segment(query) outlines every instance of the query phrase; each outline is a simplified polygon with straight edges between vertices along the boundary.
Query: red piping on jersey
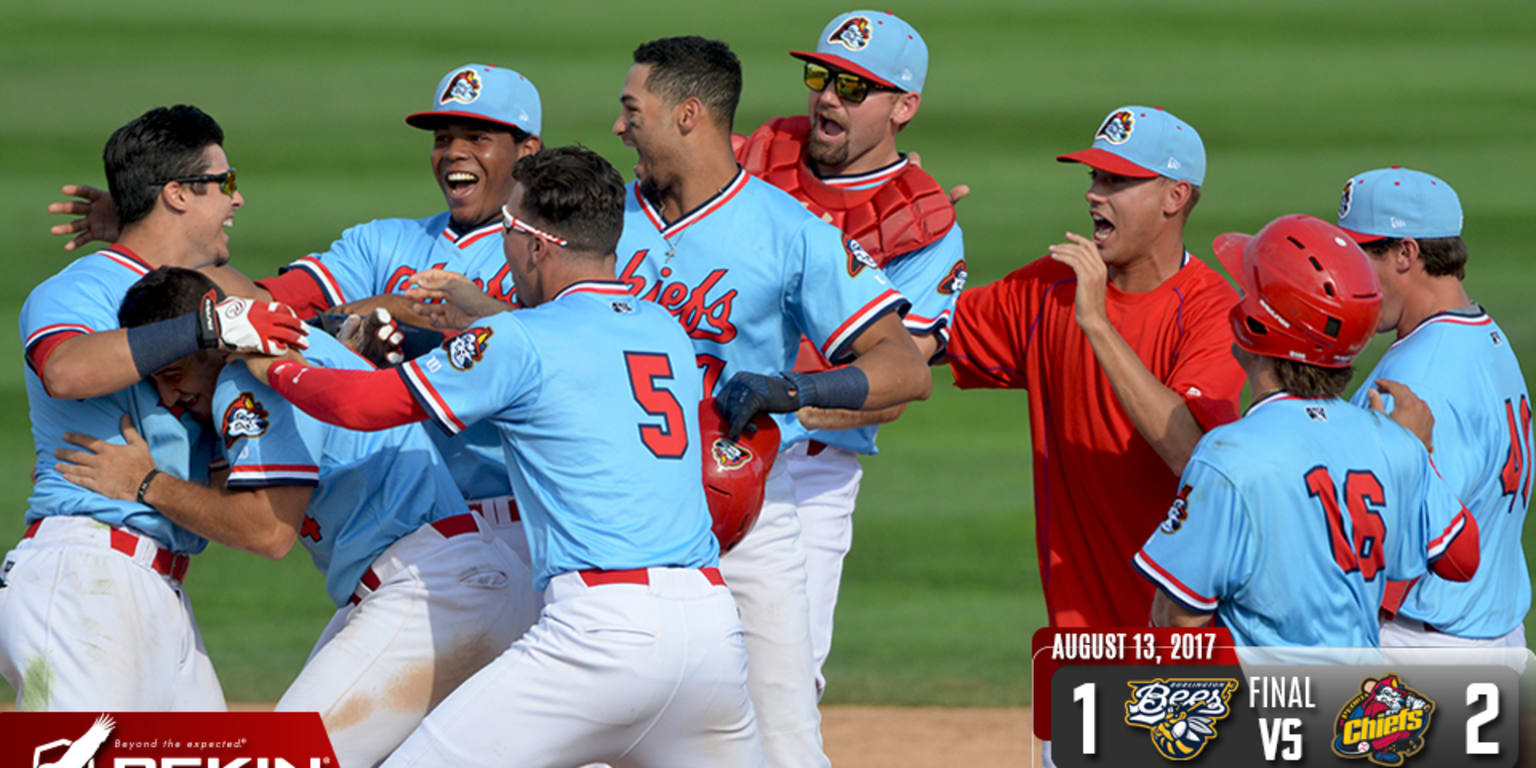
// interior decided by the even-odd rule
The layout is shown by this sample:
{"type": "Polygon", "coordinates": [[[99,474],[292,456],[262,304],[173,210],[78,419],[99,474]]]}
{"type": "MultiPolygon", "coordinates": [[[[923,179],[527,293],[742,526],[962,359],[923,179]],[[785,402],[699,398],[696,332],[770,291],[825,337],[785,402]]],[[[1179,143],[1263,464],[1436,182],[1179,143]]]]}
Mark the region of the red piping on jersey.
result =
{"type": "Polygon", "coordinates": [[[908,165],[909,161],[905,155],[898,160],[883,168],[861,174],[840,176],[818,177],[822,183],[839,188],[858,186],[875,186],[895,177],[908,165]]]}
{"type": "Polygon", "coordinates": [[[830,361],[832,352],[857,335],[849,336],[847,340],[843,338],[851,328],[866,326],[885,314],[881,311],[891,302],[903,300],[902,295],[894,289],[888,289],[848,318],[829,336],[819,351],[830,361]]]}
{"type": "Polygon", "coordinates": [[[314,474],[319,472],[318,466],[309,465],[274,464],[272,465],[236,465],[231,468],[231,473],[295,473],[314,474]]]}
{"type": "Polygon", "coordinates": [[[577,293],[593,293],[603,295],[615,295],[632,296],[628,284],[617,281],[601,281],[593,280],[574,283],[561,290],[552,300],[557,300],[567,295],[577,293]]]}
{"type": "Polygon", "coordinates": [[[398,369],[400,379],[418,402],[416,406],[421,407],[423,399],[442,425],[449,428],[451,435],[466,429],[466,425],[456,416],[446,401],[421,371],[414,359],[398,369]]]}
{"type": "Polygon", "coordinates": [[[1431,563],[1430,569],[1434,574],[1451,581],[1464,582],[1472,579],[1480,563],[1480,534],[1476,521],[1464,506],[1440,536],[1431,542],[1428,549],[1432,552],[1448,536],[1452,538],[1444,546],[1444,552],[1431,563]]]}
{"type": "Polygon", "coordinates": [[[320,282],[328,294],[328,299],[334,302],[332,306],[338,306],[348,302],[336,279],[325,264],[319,260],[311,257],[302,257],[294,262],[292,266],[311,271],[320,282]]]}
{"type": "Polygon", "coordinates": [[[472,244],[501,229],[503,225],[498,221],[467,233],[461,237],[455,236],[450,228],[445,228],[443,236],[453,243],[461,250],[468,248],[472,244]]]}
{"type": "Polygon", "coordinates": [[[430,416],[414,399],[403,381],[390,369],[371,371],[341,370],[305,366],[295,361],[282,361],[268,369],[267,383],[287,399],[312,416],[328,423],[356,430],[375,431],[425,420],[430,416]]]}
{"type": "Polygon", "coordinates": [[[98,253],[142,276],[147,275],[154,268],[130,249],[119,243],[115,243],[105,249],[101,249],[98,253]]]}
{"type": "Polygon", "coordinates": [[[1201,603],[1214,603],[1218,602],[1217,598],[1204,596],[1191,588],[1165,569],[1146,553],[1144,549],[1138,551],[1139,560],[1145,563],[1159,575],[1166,579],[1180,590],[1189,598],[1201,603]]]}
{"type": "Polygon", "coordinates": [[[1424,328],[1430,325],[1443,322],[1460,325],[1475,326],[1486,325],[1492,323],[1492,318],[1485,312],[1477,316],[1466,316],[1446,312],[1433,315],[1423,321],[1407,334],[1394,341],[1389,350],[1399,345],[1424,328]]]}
{"type": "Polygon", "coordinates": [[[632,185],[633,192],[643,211],[664,238],[670,238],[719,209],[728,202],[745,186],[748,175],[739,165],[737,173],[729,183],[712,197],[671,224],[667,224],[659,213],[639,191],[639,181],[632,185]]]}

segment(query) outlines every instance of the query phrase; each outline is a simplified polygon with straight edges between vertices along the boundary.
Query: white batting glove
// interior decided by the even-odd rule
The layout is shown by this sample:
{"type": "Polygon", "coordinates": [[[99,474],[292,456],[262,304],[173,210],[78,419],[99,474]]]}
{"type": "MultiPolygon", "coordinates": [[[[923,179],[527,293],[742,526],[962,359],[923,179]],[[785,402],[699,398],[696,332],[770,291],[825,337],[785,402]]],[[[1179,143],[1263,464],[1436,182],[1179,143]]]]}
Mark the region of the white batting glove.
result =
{"type": "Polygon", "coordinates": [[[236,351],[278,356],[291,347],[307,349],[307,327],[288,306],[277,302],[260,302],[240,297],[229,297],[215,304],[213,292],[204,295],[200,314],[199,343],[206,348],[220,347],[236,351]]]}

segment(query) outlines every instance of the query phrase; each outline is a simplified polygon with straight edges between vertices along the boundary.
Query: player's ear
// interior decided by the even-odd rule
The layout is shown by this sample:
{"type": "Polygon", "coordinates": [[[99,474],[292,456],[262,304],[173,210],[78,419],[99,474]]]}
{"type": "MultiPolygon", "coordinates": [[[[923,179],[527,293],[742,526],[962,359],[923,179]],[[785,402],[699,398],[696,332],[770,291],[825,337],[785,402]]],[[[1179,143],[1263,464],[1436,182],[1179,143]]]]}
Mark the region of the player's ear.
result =
{"type": "Polygon", "coordinates": [[[1389,258],[1393,258],[1396,271],[1401,272],[1411,271],[1420,260],[1420,246],[1415,238],[1403,238],[1396,248],[1389,254],[1389,258]]]}
{"type": "Polygon", "coordinates": [[[890,119],[899,132],[910,121],[914,118],[920,106],[921,94],[913,92],[905,92],[898,94],[893,106],[890,119]]]}
{"type": "Polygon", "coordinates": [[[688,134],[699,127],[709,118],[703,104],[697,97],[689,97],[678,104],[674,111],[674,115],[679,131],[684,134],[688,134]]]}
{"type": "Polygon", "coordinates": [[[1171,217],[1180,215],[1188,202],[1193,192],[1193,186],[1187,181],[1174,181],[1163,178],[1163,188],[1162,211],[1165,216],[1171,217]]]}
{"type": "Polygon", "coordinates": [[[190,191],[187,185],[172,181],[160,186],[160,198],[171,210],[179,212],[187,210],[189,206],[189,199],[190,191]]]}
{"type": "Polygon", "coordinates": [[[531,135],[517,146],[516,157],[519,158],[535,154],[542,149],[542,143],[541,138],[535,135],[531,135]]]}

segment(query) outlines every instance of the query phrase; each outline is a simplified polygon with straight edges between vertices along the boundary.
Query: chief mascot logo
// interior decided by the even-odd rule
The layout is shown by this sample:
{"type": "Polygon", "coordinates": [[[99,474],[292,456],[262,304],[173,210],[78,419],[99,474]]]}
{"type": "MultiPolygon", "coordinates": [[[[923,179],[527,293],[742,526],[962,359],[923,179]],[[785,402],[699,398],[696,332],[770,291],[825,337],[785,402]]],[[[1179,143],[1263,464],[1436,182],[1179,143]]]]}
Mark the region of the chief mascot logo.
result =
{"type": "Polygon", "coordinates": [[[439,99],[439,105],[447,104],[452,101],[464,104],[470,104],[477,100],[481,92],[482,86],[482,81],[479,75],[472,69],[465,69],[453,75],[444,89],[439,99]]]}
{"type": "Polygon", "coordinates": [[[856,240],[845,237],[845,250],[848,256],[847,267],[850,277],[856,277],[865,267],[878,268],[878,264],[856,240]]]}
{"type": "Polygon", "coordinates": [[[1230,698],[1238,690],[1239,682],[1232,678],[1159,678],[1151,680],[1128,681],[1132,696],[1125,706],[1125,724],[1148,729],[1152,744],[1159,754],[1168,760],[1185,761],[1196,758],[1206,745],[1218,736],[1215,724],[1230,714],[1230,698]]]}
{"type": "Polygon", "coordinates": [[[733,470],[741,468],[751,461],[753,454],[744,446],[722,437],[715,440],[712,447],[712,456],[721,470],[733,470]]]}
{"type": "Polygon", "coordinates": [[[483,359],[488,340],[493,334],[492,328],[484,327],[473,327],[445,342],[443,347],[448,354],[450,365],[458,371],[467,371],[483,359]]]}
{"type": "Polygon", "coordinates": [[[966,265],[963,259],[954,264],[938,286],[937,290],[939,294],[952,295],[961,292],[964,287],[967,277],[966,265]]]}
{"type": "Polygon", "coordinates": [[[1421,693],[1404,685],[1398,676],[1389,674],[1379,679],[1366,678],[1362,681],[1361,692],[1344,705],[1337,719],[1332,750],[1337,756],[1355,759],[1366,758],[1372,763],[1383,766],[1399,766],[1409,757],[1419,752],[1425,745],[1424,734],[1429,725],[1436,704],[1421,693]]]}
{"type": "Polygon", "coordinates": [[[1355,183],[1355,178],[1348,179],[1344,186],[1341,197],[1338,214],[1339,219],[1343,219],[1348,213],[1351,207],[1352,201],[1352,190],[1355,183]]]}
{"type": "Polygon", "coordinates": [[[223,417],[222,428],[226,450],[230,449],[237,440],[244,437],[258,438],[264,434],[269,426],[268,413],[250,392],[242,392],[227,409],[223,417]]]}
{"type": "Polygon", "coordinates": [[[1172,534],[1181,529],[1183,523],[1188,517],[1188,498],[1194,488],[1191,484],[1184,484],[1178,495],[1169,508],[1165,521],[1158,527],[1163,534],[1172,534]]]}
{"type": "Polygon", "coordinates": [[[871,39],[872,29],[869,19],[863,16],[855,16],[848,19],[829,36],[826,42],[840,44],[850,51],[860,51],[867,47],[871,39]]]}
{"type": "Polygon", "coordinates": [[[1130,110],[1120,110],[1108,116],[1095,135],[1095,139],[1101,138],[1113,145],[1122,144],[1129,139],[1134,129],[1135,119],[1130,110]]]}

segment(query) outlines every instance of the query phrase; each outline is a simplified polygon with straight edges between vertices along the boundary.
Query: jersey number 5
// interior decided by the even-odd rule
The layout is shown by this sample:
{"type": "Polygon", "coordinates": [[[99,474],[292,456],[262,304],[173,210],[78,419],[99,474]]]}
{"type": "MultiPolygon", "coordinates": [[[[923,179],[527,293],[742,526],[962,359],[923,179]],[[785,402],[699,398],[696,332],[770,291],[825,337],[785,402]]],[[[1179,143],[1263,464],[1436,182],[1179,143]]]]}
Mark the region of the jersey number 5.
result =
{"type": "Polygon", "coordinates": [[[661,425],[641,423],[638,427],[642,441],[657,458],[681,459],[687,450],[688,439],[683,411],[675,395],[668,390],[656,388],[657,381],[671,381],[674,376],[669,358],[664,354],[625,351],[624,355],[634,398],[646,414],[662,418],[661,425]]]}
{"type": "Polygon", "coordinates": [[[1319,500],[1327,522],[1333,555],[1336,562],[1345,573],[1359,571],[1365,580],[1373,580],[1384,564],[1384,556],[1381,550],[1385,536],[1385,523],[1377,508],[1385,504],[1384,491],[1377,477],[1371,471],[1351,470],[1347,474],[1343,490],[1350,521],[1349,530],[1353,537],[1346,535],[1336,487],[1327,468],[1317,465],[1304,476],[1309,495],[1319,500]]]}

